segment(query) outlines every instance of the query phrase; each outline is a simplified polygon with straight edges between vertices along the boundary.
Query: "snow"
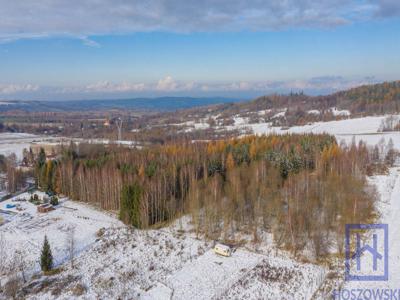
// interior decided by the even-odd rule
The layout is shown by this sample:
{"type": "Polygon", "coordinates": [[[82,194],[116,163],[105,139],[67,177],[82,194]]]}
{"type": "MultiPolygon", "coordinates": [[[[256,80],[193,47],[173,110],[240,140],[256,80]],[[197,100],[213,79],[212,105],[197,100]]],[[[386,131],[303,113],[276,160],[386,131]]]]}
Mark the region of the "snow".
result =
{"type": "Polygon", "coordinates": [[[234,125],[237,126],[241,125],[248,124],[248,120],[249,122],[248,118],[238,117],[240,116],[235,116],[234,119],[234,125]]]}
{"type": "Polygon", "coordinates": [[[373,117],[369,117],[349,119],[343,120],[324,122],[316,122],[308,125],[300,126],[294,126],[286,130],[282,130],[276,127],[260,127],[261,130],[254,133],[259,134],[265,133],[265,131],[280,133],[328,133],[337,135],[340,134],[361,134],[378,133],[381,122],[385,117],[383,116],[373,117]]]}
{"type": "Polygon", "coordinates": [[[181,127],[186,127],[184,131],[186,132],[190,132],[194,130],[204,130],[209,128],[210,127],[209,123],[205,122],[208,120],[203,119],[205,120],[201,120],[201,122],[189,121],[181,123],[173,124],[171,124],[169,125],[181,127]]]}
{"type": "Polygon", "coordinates": [[[31,134],[23,133],[0,133],[0,154],[7,156],[13,153],[17,154],[16,155],[18,160],[22,160],[22,155],[23,149],[29,149],[31,143],[37,141],[43,140],[43,137],[31,134]]]}
{"type": "Polygon", "coordinates": [[[335,116],[347,116],[347,117],[351,115],[350,111],[348,110],[339,110],[335,107],[331,107],[333,108],[330,108],[331,113],[335,116]]]}
{"type": "Polygon", "coordinates": [[[289,260],[276,257],[272,257],[269,255],[262,260],[256,267],[245,272],[241,279],[234,284],[231,288],[227,289],[220,299],[274,299],[278,300],[283,299],[289,299],[293,300],[300,299],[312,299],[313,295],[325,278],[325,272],[323,268],[318,266],[301,264],[289,260]]]}
{"type": "MultiPolygon", "coordinates": [[[[63,264],[63,272],[51,278],[57,278],[56,282],[64,282],[69,278],[74,278],[73,283],[65,284],[62,294],[58,299],[119,299],[179,299],[260,299],[260,294],[269,299],[293,299],[293,293],[300,295],[302,299],[310,299],[325,277],[326,271],[323,267],[295,262],[286,252],[272,251],[271,243],[265,243],[257,249],[241,247],[235,250],[229,258],[217,255],[212,251],[213,243],[202,239],[197,239],[190,230],[191,226],[188,217],[184,217],[167,227],[156,230],[134,230],[124,226],[109,226],[98,239],[84,250],[75,260],[75,267],[71,268],[69,263],[63,264]],[[81,297],[73,296],[72,287],[78,283],[84,286],[86,291],[81,297]],[[266,273],[271,277],[268,281],[265,277],[266,273]],[[285,275],[280,277],[276,273],[285,275]]],[[[33,289],[26,299],[54,299],[52,295],[57,287],[47,283],[44,289],[33,289]]],[[[46,277],[31,281],[30,286],[34,287],[45,281],[46,277]]]]}
{"type": "Polygon", "coordinates": [[[65,145],[69,145],[71,141],[78,144],[80,143],[103,144],[105,145],[110,144],[115,144],[128,147],[133,147],[140,148],[139,143],[135,141],[125,140],[121,140],[113,141],[106,139],[93,139],[71,138],[60,137],[42,136],[32,134],[22,133],[0,133],[0,154],[7,156],[13,153],[15,153],[17,157],[17,160],[21,161],[23,157],[23,149],[29,149],[32,144],[42,145],[52,145],[54,146],[63,144],[65,145]]]}
{"type": "Polygon", "coordinates": [[[265,109],[267,110],[261,110],[256,113],[260,116],[261,116],[265,115],[271,112],[273,110],[269,109],[265,109]]]}
{"type": "Polygon", "coordinates": [[[185,265],[183,268],[174,274],[168,279],[168,283],[174,291],[174,296],[178,299],[209,299],[222,295],[229,287],[237,282],[244,274],[245,270],[254,268],[262,260],[263,256],[261,255],[242,250],[238,250],[233,253],[231,257],[224,257],[216,255],[211,249],[194,261],[185,265]]]}
{"type": "Polygon", "coordinates": [[[142,300],[152,300],[167,299],[171,299],[173,292],[170,288],[163,284],[159,282],[154,286],[154,287],[144,293],[141,297],[142,300]]]}
{"type": "MultiPolygon", "coordinates": [[[[354,281],[345,282],[344,289],[399,289],[400,267],[400,193],[400,167],[395,167],[390,169],[388,175],[384,175],[374,176],[371,181],[377,188],[380,199],[378,205],[378,209],[380,213],[380,220],[376,223],[388,224],[388,229],[389,247],[388,251],[389,259],[389,277],[388,281],[372,281],[368,282],[354,281]]],[[[372,259],[365,259],[364,261],[363,268],[372,270],[372,259]]]]}
{"type": "Polygon", "coordinates": [[[286,113],[286,110],[279,112],[272,116],[272,118],[278,118],[285,117],[286,113]]]}
{"type": "MultiPolygon", "coordinates": [[[[73,229],[75,230],[76,253],[82,252],[96,240],[96,232],[101,228],[106,228],[118,226],[122,226],[122,223],[107,213],[97,210],[83,203],[71,201],[66,198],[60,200],[60,204],[54,210],[47,213],[37,213],[37,206],[27,201],[13,201],[17,199],[23,199],[27,200],[32,196],[28,193],[24,193],[20,195],[0,203],[0,216],[7,216],[8,222],[0,226],[0,233],[5,240],[6,246],[5,260],[10,261],[14,252],[17,250],[24,252],[29,269],[31,272],[40,270],[38,260],[43,240],[46,234],[52,249],[55,262],[57,264],[63,263],[66,259],[67,254],[65,241],[68,233],[73,229]],[[7,209],[6,204],[19,204],[22,210],[12,209],[7,209]],[[4,212],[12,213],[12,215],[8,215],[4,212]]],[[[35,192],[41,200],[45,194],[41,192],[35,192]]]]}
{"type": "Polygon", "coordinates": [[[372,116],[324,122],[316,122],[301,126],[294,126],[289,128],[273,127],[271,122],[252,124],[247,124],[226,126],[225,129],[230,130],[236,130],[251,129],[253,133],[257,135],[270,134],[284,134],[307,133],[313,133],[318,134],[325,133],[334,135],[340,144],[342,140],[348,144],[352,142],[353,138],[357,143],[362,140],[369,146],[373,146],[380,142],[383,138],[387,143],[391,138],[395,148],[400,150],[400,132],[380,132],[381,122],[388,117],[384,115],[382,116],[372,116]]]}
{"type": "Polygon", "coordinates": [[[318,110],[310,110],[306,112],[309,114],[318,115],[320,115],[320,111],[318,110]]]}

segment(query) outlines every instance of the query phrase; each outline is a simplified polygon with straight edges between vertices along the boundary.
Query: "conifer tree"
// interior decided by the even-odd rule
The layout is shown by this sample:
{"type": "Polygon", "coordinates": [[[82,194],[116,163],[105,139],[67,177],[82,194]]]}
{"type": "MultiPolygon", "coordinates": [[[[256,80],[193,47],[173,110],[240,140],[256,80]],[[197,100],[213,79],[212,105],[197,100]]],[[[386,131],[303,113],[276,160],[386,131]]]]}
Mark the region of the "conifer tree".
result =
{"type": "Polygon", "coordinates": [[[44,272],[50,271],[52,269],[53,265],[53,259],[49,242],[48,241],[46,234],[45,236],[41,253],[41,261],[40,259],[41,270],[44,272]]]}

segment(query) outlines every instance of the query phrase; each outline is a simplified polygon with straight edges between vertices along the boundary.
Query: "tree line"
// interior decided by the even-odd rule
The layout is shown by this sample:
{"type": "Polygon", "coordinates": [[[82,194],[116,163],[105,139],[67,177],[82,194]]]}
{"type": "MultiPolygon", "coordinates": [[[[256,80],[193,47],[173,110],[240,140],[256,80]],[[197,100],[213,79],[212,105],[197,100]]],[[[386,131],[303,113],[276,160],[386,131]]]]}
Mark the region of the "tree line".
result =
{"type": "MultiPolygon", "coordinates": [[[[342,239],[344,224],[365,222],[374,218],[374,194],[368,186],[365,177],[369,165],[374,163],[372,154],[363,143],[339,147],[334,137],[327,135],[300,134],[296,135],[283,135],[253,136],[242,138],[209,142],[188,142],[157,145],[141,149],[129,149],[113,146],[107,147],[100,145],[73,144],[63,149],[62,157],[56,161],[37,159],[37,178],[41,185],[80,201],[91,203],[104,209],[118,211],[121,220],[138,228],[147,228],[153,225],[171,221],[184,214],[190,214],[196,232],[213,239],[235,240],[239,232],[248,232],[256,242],[262,229],[271,231],[277,244],[297,252],[305,247],[310,240],[317,256],[325,254],[333,241],[342,239]]],[[[338,251],[342,252],[342,243],[337,243],[338,251]]]]}

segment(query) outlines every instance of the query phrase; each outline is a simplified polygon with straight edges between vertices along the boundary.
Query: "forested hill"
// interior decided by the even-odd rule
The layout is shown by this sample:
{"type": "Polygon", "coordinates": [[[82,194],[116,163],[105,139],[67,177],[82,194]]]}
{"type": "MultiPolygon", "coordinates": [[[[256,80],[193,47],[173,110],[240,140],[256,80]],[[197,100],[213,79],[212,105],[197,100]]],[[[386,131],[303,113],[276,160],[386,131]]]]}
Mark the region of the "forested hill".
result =
{"type": "Polygon", "coordinates": [[[292,93],[288,95],[273,95],[263,96],[249,102],[244,102],[235,104],[229,107],[226,105],[227,110],[238,111],[259,111],[265,109],[271,109],[288,108],[291,110],[318,110],[323,111],[335,107],[344,110],[348,110],[353,114],[366,113],[368,114],[400,112],[400,81],[395,81],[371,85],[366,85],[335,93],[330,95],[318,96],[309,96],[302,93],[292,93]]]}
{"type": "Polygon", "coordinates": [[[393,82],[385,82],[380,84],[368,85],[362,86],[345,91],[339,92],[332,96],[336,98],[337,106],[344,109],[347,109],[354,113],[391,113],[400,111],[400,81],[395,81],[393,82]]]}
{"type": "Polygon", "coordinates": [[[235,103],[227,103],[215,106],[194,108],[182,112],[181,116],[186,116],[186,121],[195,116],[199,118],[213,115],[227,123],[235,118],[241,117],[246,119],[249,123],[270,122],[277,126],[285,126],[302,125],[311,122],[332,120],[345,117],[356,117],[370,115],[400,113],[400,81],[396,81],[370,85],[366,85],[335,93],[329,95],[313,96],[306,95],[302,92],[298,93],[292,93],[285,95],[274,94],[259,97],[251,101],[235,103]]]}

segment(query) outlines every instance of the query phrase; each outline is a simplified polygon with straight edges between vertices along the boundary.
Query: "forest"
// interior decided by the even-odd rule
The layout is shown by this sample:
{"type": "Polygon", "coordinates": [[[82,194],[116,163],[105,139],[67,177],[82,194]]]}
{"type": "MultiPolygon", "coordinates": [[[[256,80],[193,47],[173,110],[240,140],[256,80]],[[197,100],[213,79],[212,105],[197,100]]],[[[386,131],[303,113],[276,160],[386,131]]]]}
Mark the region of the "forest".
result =
{"type": "Polygon", "coordinates": [[[137,228],[147,228],[164,224],[186,214],[190,215],[196,233],[211,239],[221,239],[232,242],[240,238],[242,233],[251,235],[254,242],[258,240],[261,230],[272,232],[276,243],[296,253],[308,246],[310,240],[317,257],[326,254],[331,244],[335,244],[339,253],[343,251],[342,241],[344,224],[372,221],[376,214],[374,208],[375,192],[368,186],[365,175],[381,159],[372,154],[363,143],[347,147],[338,145],[334,137],[325,134],[319,135],[299,135],[280,135],[256,136],[209,142],[172,143],[139,149],[128,149],[121,147],[83,144],[66,147],[58,160],[46,160],[42,154],[36,158],[36,175],[38,184],[42,189],[67,195],[73,199],[90,203],[107,210],[118,211],[121,220],[137,228]]]}

